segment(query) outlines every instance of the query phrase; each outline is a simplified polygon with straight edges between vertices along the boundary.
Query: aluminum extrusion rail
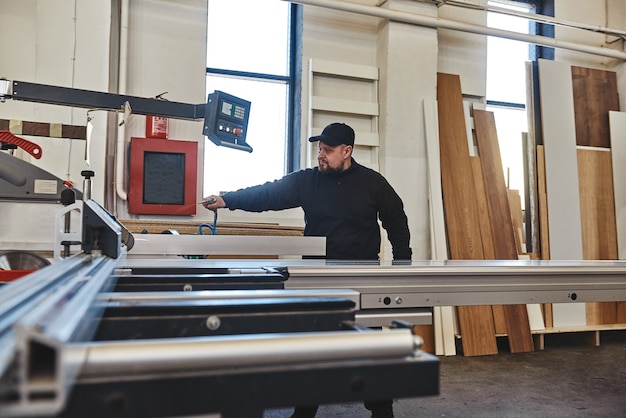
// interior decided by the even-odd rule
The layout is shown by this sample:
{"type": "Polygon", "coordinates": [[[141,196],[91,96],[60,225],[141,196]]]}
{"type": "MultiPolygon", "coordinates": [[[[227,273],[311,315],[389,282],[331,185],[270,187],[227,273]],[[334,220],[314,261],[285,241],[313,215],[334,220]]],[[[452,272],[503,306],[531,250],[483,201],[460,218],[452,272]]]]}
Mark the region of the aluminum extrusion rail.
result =
{"type": "Polygon", "coordinates": [[[491,304],[556,303],[614,301],[626,301],[626,261],[533,261],[523,260],[415,261],[405,264],[310,260],[195,260],[171,259],[143,259],[130,257],[119,260],[118,267],[139,268],[146,265],[174,268],[184,266],[187,270],[223,267],[278,266],[286,267],[290,277],[285,283],[285,289],[352,289],[361,293],[361,309],[385,309],[417,307],[476,305],[491,304]]]}
{"type": "Polygon", "coordinates": [[[111,292],[99,294],[96,299],[97,302],[115,302],[136,303],[150,301],[187,301],[210,300],[231,299],[235,298],[240,299],[278,298],[310,297],[313,295],[317,297],[343,298],[351,300],[355,303],[355,309],[359,310],[359,293],[352,290],[346,289],[319,289],[312,292],[308,290],[273,290],[262,289],[253,291],[241,290],[200,291],[188,292],[172,291],[150,292],[111,292]]]}
{"type": "Polygon", "coordinates": [[[63,274],[79,270],[92,258],[88,256],[78,256],[68,260],[62,265],[49,265],[45,272],[37,271],[13,283],[9,286],[3,286],[0,291],[0,377],[8,365],[12,361],[16,339],[13,325],[21,318],[42,302],[46,298],[69,280],[69,276],[63,274]]]}
{"type": "Polygon", "coordinates": [[[294,266],[289,268],[290,278],[285,286],[289,289],[324,288],[340,287],[353,289],[361,293],[361,309],[503,304],[561,303],[580,302],[626,301],[626,263],[620,262],[516,262],[489,261],[481,262],[469,262],[426,263],[407,266],[336,266],[316,267],[294,266]]]}
{"type": "Polygon", "coordinates": [[[47,267],[27,276],[16,283],[7,285],[0,289],[1,311],[10,313],[3,325],[3,355],[0,365],[0,416],[27,415],[44,415],[61,408],[78,370],[76,367],[63,367],[67,360],[60,347],[71,342],[89,340],[95,330],[81,326],[82,318],[88,315],[97,316],[98,312],[92,308],[92,301],[100,291],[110,290],[107,285],[116,260],[99,255],[79,254],[47,267]],[[6,300],[22,290],[23,294],[17,305],[6,300]]]}

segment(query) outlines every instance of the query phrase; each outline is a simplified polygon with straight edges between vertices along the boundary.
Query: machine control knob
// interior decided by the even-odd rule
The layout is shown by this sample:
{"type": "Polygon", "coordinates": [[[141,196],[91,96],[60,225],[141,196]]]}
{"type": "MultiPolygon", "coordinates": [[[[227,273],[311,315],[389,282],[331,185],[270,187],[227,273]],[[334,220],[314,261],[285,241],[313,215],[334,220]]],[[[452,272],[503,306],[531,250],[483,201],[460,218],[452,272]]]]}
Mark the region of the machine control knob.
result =
{"type": "Polygon", "coordinates": [[[81,176],[82,176],[86,179],[90,179],[90,178],[95,176],[95,175],[94,171],[90,170],[84,170],[82,171],[81,172],[81,176]]]}
{"type": "Polygon", "coordinates": [[[92,183],[91,178],[95,175],[94,171],[90,170],[84,170],[80,172],[82,173],[80,174],[84,177],[83,184],[83,200],[86,201],[90,199],[91,199],[91,193],[92,183]]]}
{"type": "Polygon", "coordinates": [[[389,297],[384,297],[383,302],[385,305],[389,305],[391,302],[391,298],[389,297]]]}
{"type": "Polygon", "coordinates": [[[395,303],[399,305],[403,303],[403,299],[400,297],[396,297],[395,299],[395,303]]]}
{"type": "Polygon", "coordinates": [[[219,317],[220,316],[212,315],[208,317],[206,321],[206,325],[209,330],[214,331],[218,329],[221,325],[221,321],[219,317]]]}

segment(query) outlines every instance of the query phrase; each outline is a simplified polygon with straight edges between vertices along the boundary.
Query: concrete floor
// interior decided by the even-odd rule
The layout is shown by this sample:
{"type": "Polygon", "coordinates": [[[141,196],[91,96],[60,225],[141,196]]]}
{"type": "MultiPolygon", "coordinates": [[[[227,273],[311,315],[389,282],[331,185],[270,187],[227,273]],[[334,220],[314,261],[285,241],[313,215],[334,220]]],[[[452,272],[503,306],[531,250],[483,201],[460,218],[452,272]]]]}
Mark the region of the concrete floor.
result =
{"type": "MultiPolygon", "coordinates": [[[[394,400],[394,413],[396,418],[435,417],[589,417],[626,417],[626,331],[601,331],[601,346],[589,345],[581,333],[545,335],[545,350],[528,353],[510,354],[505,339],[498,338],[501,353],[493,356],[465,357],[460,355],[440,358],[440,396],[394,400]]],[[[320,407],[317,417],[365,418],[370,416],[361,403],[354,404],[324,405],[320,407]]],[[[263,418],[284,418],[290,416],[292,409],[267,410],[263,418]]]]}

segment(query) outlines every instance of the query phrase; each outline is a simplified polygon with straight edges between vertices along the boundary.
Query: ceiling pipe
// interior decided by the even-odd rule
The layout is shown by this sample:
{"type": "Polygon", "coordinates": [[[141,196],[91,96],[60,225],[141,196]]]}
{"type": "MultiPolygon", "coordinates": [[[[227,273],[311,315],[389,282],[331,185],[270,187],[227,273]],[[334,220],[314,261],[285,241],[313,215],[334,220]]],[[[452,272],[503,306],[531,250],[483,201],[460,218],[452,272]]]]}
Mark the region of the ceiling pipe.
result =
{"type": "Polygon", "coordinates": [[[357,4],[344,1],[330,0],[293,0],[289,2],[321,7],[387,19],[393,21],[427,27],[447,29],[476,34],[521,41],[537,45],[572,50],[626,61],[626,52],[604,48],[579,44],[536,35],[530,35],[455,21],[426,16],[389,9],[357,4]]]}
{"type": "Polygon", "coordinates": [[[488,6],[482,10],[519,17],[538,22],[547,24],[551,24],[589,31],[622,38],[626,38],[626,31],[601,26],[569,21],[538,14],[527,13],[494,6],[488,6]]]}
{"type": "MultiPolygon", "coordinates": [[[[120,51],[119,68],[118,93],[123,95],[127,93],[127,87],[129,35],[130,0],[121,0],[120,23],[120,51]]],[[[120,200],[126,201],[128,197],[127,193],[124,187],[124,170],[126,159],[126,125],[124,122],[124,115],[118,112],[118,123],[115,159],[115,178],[114,180],[116,193],[120,200]]],[[[114,210],[117,211],[116,203],[114,210]]]]}
{"type": "MultiPolygon", "coordinates": [[[[430,3],[435,4],[439,7],[445,6],[449,6],[475,10],[487,11],[502,14],[518,17],[541,23],[563,26],[605,34],[606,35],[624,38],[626,37],[626,31],[605,27],[560,19],[554,17],[538,14],[525,12],[507,8],[490,5],[482,6],[484,5],[466,3],[462,1],[446,0],[431,0],[430,3]]],[[[428,2],[428,0],[418,0],[416,1],[428,2]]]]}

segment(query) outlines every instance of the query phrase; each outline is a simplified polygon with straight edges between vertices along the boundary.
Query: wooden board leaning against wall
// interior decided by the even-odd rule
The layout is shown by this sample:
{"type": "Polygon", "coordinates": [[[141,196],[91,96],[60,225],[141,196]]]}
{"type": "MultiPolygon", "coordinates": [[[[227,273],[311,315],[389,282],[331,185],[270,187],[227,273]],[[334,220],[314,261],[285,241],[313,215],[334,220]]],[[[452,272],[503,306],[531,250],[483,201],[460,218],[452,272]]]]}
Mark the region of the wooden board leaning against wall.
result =
{"type": "MultiPolygon", "coordinates": [[[[458,75],[439,73],[437,89],[442,188],[446,229],[450,259],[464,260],[479,259],[517,259],[517,248],[508,197],[506,190],[493,119],[491,112],[479,113],[480,126],[476,131],[479,154],[484,153],[483,157],[470,157],[460,80],[458,75]]],[[[505,306],[481,306],[457,307],[463,354],[467,356],[496,354],[498,350],[495,338],[496,331],[506,331],[512,353],[530,351],[534,349],[525,305],[509,305],[505,306]]]]}
{"type": "MultiPolygon", "coordinates": [[[[475,260],[484,259],[479,217],[479,210],[476,203],[476,193],[473,179],[467,139],[460,80],[457,75],[439,73],[437,79],[437,91],[442,190],[449,258],[461,260],[475,260]]],[[[497,348],[493,318],[490,306],[466,306],[456,308],[463,352],[467,356],[497,354],[497,348]]]]}
{"type": "MultiPolygon", "coordinates": [[[[466,141],[462,107],[462,97],[458,75],[438,74],[438,102],[442,189],[449,259],[514,259],[523,253],[523,234],[516,234],[520,229],[520,221],[514,216],[520,208],[519,195],[507,190],[497,174],[503,175],[499,154],[493,153],[492,145],[498,143],[490,112],[474,111],[475,139],[479,156],[470,156],[466,141]]],[[[572,83],[576,124],[576,143],[577,197],[580,201],[580,229],[582,236],[582,258],[590,260],[618,259],[614,206],[612,194],[613,188],[608,120],[608,113],[617,103],[614,73],[572,67],[572,83]]],[[[532,351],[532,339],[528,327],[528,312],[520,310],[511,311],[508,315],[514,323],[507,322],[507,310],[519,308],[493,306],[490,313],[483,307],[457,308],[464,355],[480,355],[493,353],[493,336],[506,330],[512,351],[532,351]]],[[[546,203],[550,197],[546,188],[545,152],[541,143],[532,145],[536,158],[532,162],[537,181],[530,185],[538,199],[540,247],[533,258],[550,259],[549,216],[546,203]]],[[[626,323],[626,302],[604,302],[585,304],[587,326],[626,323]]],[[[543,308],[544,325],[552,328],[552,306],[547,304],[543,308]]],[[[554,332],[563,331],[553,327],[554,332]]]]}
{"type": "MultiPolygon", "coordinates": [[[[576,164],[580,206],[580,224],[582,239],[582,258],[588,260],[618,260],[617,232],[614,193],[614,176],[612,167],[611,142],[609,123],[609,112],[618,110],[617,83],[615,72],[571,66],[571,80],[574,114],[565,116],[573,121],[575,128],[576,164]]],[[[539,202],[541,259],[551,259],[549,245],[551,239],[548,232],[550,219],[547,202],[551,197],[545,186],[547,173],[545,169],[544,150],[541,144],[547,138],[539,138],[537,146],[537,194],[539,202]]],[[[595,326],[614,324],[626,324],[626,302],[598,302],[585,304],[584,324],[579,327],[581,331],[591,329],[595,326]]],[[[553,326],[552,305],[545,305],[544,310],[546,326],[553,326]]],[[[556,109],[541,109],[541,118],[549,118],[556,109]]],[[[562,327],[556,326],[545,331],[560,332],[562,327]]],[[[549,79],[542,82],[549,83],[549,79]]]]}
{"type": "MultiPolygon", "coordinates": [[[[577,153],[579,172],[579,181],[581,205],[581,219],[583,239],[583,258],[591,260],[618,260],[617,234],[609,120],[609,111],[619,111],[619,104],[617,86],[617,77],[616,72],[572,66],[571,71],[574,96],[577,153]],[[586,146],[593,147],[589,149],[581,148],[586,146]]],[[[600,303],[587,303],[586,308],[587,325],[617,324],[618,302],[602,302],[600,303]]]]}

